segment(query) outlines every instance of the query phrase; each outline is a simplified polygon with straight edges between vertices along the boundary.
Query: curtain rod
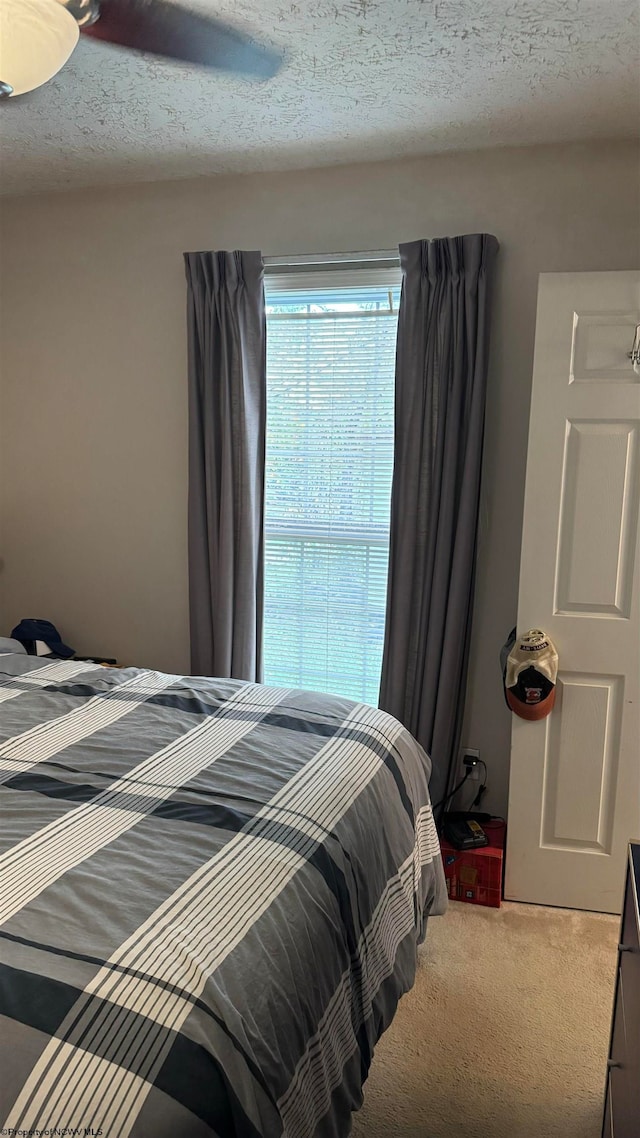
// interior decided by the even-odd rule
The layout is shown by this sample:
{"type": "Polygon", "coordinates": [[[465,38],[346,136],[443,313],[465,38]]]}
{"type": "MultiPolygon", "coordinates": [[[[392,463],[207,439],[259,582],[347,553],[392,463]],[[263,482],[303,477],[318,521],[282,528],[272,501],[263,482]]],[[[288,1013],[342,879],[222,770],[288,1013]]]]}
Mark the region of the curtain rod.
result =
{"type": "Polygon", "coordinates": [[[323,254],[301,254],[263,257],[265,267],[269,268],[295,266],[329,265],[339,263],[349,263],[360,264],[371,261],[391,261],[399,264],[399,251],[395,250],[361,251],[354,251],[323,254]]]}

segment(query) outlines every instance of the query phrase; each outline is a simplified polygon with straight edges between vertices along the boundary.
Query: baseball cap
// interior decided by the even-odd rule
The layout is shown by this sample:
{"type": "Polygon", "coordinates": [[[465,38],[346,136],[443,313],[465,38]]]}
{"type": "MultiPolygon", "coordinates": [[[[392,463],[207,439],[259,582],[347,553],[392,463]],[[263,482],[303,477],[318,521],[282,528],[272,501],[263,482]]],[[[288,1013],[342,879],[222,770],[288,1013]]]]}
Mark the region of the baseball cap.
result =
{"type": "Polygon", "coordinates": [[[505,698],[510,709],[523,719],[534,721],[544,718],[551,712],[555,702],[558,661],[557,651],[550,638],[541,629],[530,629],[518,638],[514,628],[501,652],[505,698]]]}
{"type": "Polygon", "coordinates": [[[21,621],[12,631],[11,636],[25,645],[32,644],[38,640],[43,641],[54,655],[59,657],[68,658],[74,655],[75,650],[62,642],[61,636],[53,624],[45,620],[29,618],[21,621]]]}

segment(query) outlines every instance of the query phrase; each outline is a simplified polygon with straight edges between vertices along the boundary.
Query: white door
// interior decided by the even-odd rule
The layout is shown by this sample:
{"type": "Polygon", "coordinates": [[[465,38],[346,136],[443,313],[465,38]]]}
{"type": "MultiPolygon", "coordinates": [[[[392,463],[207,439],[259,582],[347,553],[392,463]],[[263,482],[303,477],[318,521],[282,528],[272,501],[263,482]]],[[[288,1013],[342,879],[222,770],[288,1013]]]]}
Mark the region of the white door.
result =
{"type": "Polygon", "coordinates": [[[551,636],[559,653],[559,669],[555,708],[546,719],[532,723],[513,715],[505,892],[507,899],[608,912],[620,912],[627,841],[640,836],[640,682],[639,552],[640,472],[640,379],[629,358],[636,324],[640,321],[640,272],[541,274],[539,287],[517,629],[541,628],[551,636]]]}

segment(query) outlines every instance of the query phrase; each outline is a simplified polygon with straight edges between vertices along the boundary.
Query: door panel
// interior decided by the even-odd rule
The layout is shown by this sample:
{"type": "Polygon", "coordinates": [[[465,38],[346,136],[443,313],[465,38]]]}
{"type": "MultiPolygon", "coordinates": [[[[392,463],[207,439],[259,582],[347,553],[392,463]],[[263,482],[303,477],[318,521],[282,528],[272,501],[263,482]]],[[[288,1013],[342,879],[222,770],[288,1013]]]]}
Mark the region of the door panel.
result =
{"type": "Polygon", "coordinates": [[[629,358],[635,326],[640,320],[640,272],[541,275],[540,279],[528,451],[517,632],[538,626],[550,635],[559,651],[559,671],[556,704],[548,719],[531,723],[513,716],[505,896],[510,899],[619,913],[627,841],[640,835],[640,634],[638,520],[640,505],[640,385],[629,358]]]}
{"type": "Polygon", "coordinates": [[[547,720],[547,735],[544,762],[544,796],[541,846],[545,847],[585,849],[611,853],[613,814],[617,784],[617,776],[624,677],[612,677],[559,673],[555,711],[547,720]]]}
{"type": "Polygon", "coordinates": [[[592,420],[569,422],[563,476],[555,612],[600,614],[628,618],[634,567],[638,508],[637,424],[633,422],[600,422],[592,420]]]}
{"type": "MultiPolygon", "coordinates": [[[[640,383],[640,376],[630,371],[628,356],[638,318],[635,311],[623,312],[574,312],[572,354],[569,382],[591,382],[640,383]]],[[[595,274],[579,274],[584,277],[595,274]]],[[[610,277],[614,274],[600,274],[610,277]]]]}

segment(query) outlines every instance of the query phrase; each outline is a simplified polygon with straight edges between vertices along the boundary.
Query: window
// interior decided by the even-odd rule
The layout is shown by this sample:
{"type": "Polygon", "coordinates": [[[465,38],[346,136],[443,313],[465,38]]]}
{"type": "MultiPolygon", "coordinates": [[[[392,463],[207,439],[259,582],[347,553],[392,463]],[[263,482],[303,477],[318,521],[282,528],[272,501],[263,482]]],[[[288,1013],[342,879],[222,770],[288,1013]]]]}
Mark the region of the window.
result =
{"type": "Polygon", "coordinates": [[[392,468],[395,349],[400,285],[400,268],[337,269],[267,276],[267,416],[264,651],[266,683],[333,692],[377,706],[384,632],[392,468]]]}

